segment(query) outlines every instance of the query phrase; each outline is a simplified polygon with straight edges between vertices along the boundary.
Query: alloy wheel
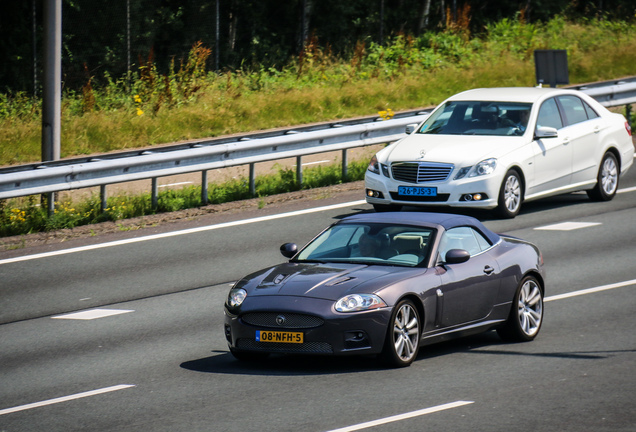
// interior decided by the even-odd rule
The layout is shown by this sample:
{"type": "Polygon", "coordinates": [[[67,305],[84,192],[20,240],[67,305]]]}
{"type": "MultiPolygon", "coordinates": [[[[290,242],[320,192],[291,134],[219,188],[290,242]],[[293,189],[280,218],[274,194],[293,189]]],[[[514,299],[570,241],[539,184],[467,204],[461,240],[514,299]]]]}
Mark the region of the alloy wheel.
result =
{"type": "Polygon", "coordinates": [[[510,213],[515,213],[520,205],[521,197],[521,188],[519,180],[516,175],[511,175],[507,177],[504,187],[504,199],[505,205],[507,209],[510,213]]]}
{"type": "Polygon", "coordinates": [[[393,328],[393,342],[396,355],[404,362],[410,362],[416,354],[419,341],[419,322],[417,313],[414,308],[409,302],[401,305],[395,317],[393,328]]]}
{"type": "Polygon", "coordinates": [[[534,279],[528,279],[523,285],[520,290],[518,301],[518,316],[520,328],[526,336],[533,337],[539,330],[541,325],[543,314],[543,296],[540,288],[534,279]]]}
{"type": "Polygon", "coordinates": [[[609,157],[604,160],[601,172],[601,184],[604,192],[608,195],[612,195],[615,191],[617,187],[618,179],[618,170],[616,165],[616,161],[612,158],[609,157]]]}

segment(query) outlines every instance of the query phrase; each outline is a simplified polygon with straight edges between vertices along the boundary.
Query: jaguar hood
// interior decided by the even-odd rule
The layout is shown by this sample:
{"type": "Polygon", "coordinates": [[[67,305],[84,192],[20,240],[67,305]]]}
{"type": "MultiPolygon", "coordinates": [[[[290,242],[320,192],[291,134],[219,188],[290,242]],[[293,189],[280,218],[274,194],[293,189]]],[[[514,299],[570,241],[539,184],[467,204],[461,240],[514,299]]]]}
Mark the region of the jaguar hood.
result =
{"type": "Polygon", "coordinates": [[[361,264],[313,263],[297,263],[289,262],[253,274],[239,281],[237,287],[241,287],[247,291],[249,296],[271,296],[275,295],[290,296],[299,296],[332,300],[337,300],[348,293],[372,293],[392,283],[426,271],[426,269],[419,268],[415,269],[395,266],[372,266],[361,264]]]}

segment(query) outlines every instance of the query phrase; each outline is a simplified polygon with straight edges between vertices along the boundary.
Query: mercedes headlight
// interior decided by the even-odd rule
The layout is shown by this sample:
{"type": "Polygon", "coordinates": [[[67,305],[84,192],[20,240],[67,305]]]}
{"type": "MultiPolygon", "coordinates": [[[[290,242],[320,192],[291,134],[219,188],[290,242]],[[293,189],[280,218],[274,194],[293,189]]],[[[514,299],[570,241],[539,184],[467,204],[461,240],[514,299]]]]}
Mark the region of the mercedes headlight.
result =
{"type": "Polygon", "coordinates": [[[374,155],[371,160],[368,167],[368,170],[376,174],[380,174],[380,169],[377,157],[374,155]]]}
{"type": "Polygon", "coordinates": [[[350,294],[338,300],[335,305],[336,312],[352,312],[376,309],[387,306],[383,300],[376,295],[370,294],[350,294]]]}
{"type": "Polygon", "coordinates": [[[493,158],[489,159],[485,160],[478,163],[470,175],[470,177],[482,176],[491,174],[495,171],[497,159],[493,158]]]}

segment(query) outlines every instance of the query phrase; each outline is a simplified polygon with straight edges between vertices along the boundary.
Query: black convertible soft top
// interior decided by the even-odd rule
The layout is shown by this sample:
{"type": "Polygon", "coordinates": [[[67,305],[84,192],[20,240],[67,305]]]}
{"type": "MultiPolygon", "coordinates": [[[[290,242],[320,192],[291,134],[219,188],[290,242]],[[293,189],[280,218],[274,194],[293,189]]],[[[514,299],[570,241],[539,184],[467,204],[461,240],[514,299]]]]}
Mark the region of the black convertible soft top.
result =
{"type": "Polygon", "coordinates": [[[341,222],[373,222],[377,223],[398,224],[431,227],[441,227],[445,230],[457,227],[466,226],[473,227],[482,233],[493,245],[500,240],[500,236],[487,228],[478,219],[468,216],[445,213],[413,212],[377,212],[375,213],[362,213],[344,218],[341,222]]]}

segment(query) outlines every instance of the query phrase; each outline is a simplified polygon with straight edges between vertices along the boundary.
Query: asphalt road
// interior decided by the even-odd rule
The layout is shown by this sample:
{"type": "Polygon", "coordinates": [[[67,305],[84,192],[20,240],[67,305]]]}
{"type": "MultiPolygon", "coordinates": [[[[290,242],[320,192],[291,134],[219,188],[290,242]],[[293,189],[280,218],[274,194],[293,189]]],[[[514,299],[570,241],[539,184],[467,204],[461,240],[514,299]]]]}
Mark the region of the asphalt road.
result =
{"type": "Polygon", "coordinates": [[[219,216],[188,223],[73,241],[69,243],[0,253],[0,431],[301,431],[370,430],[375,432],[424,430],[445,431],[636,431],[636,335],[636,264],[636,168],[621,180],[620,192],[610,203],[591,203],[584,194],[573,194],[527,204],[515,220],[494,220],[486,213],[475,213],[490,229],[534,241],[544,253],[548,278],[545,319],[540,336],[529,344],[503,344],[494,332],[424,348],[412,367],[395,370],[381,368],[373,358],[273,357],[262,363],[245,364],[235,361],[227,351],[222,331],[224,301],[230,283],[247,273],[284,260],[277,248],[285,241],[304,242],[338,217],[370,209],[357,193],[301,203],[296,202],[239,215],[219,216]]]}

